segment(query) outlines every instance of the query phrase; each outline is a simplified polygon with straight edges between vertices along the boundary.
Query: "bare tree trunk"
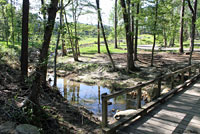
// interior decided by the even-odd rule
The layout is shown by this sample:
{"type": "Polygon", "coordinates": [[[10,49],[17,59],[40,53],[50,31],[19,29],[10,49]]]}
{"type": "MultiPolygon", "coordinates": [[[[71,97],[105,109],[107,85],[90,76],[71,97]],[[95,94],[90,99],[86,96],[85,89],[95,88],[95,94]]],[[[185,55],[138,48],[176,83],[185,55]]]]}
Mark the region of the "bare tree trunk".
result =
{"type": "Polygon", "coordinates": [[[135,12],[134,11],[135,4],[134,3],[130,4],[132,5],[131,12],[131,33],[132,31],[131,38],[133,49],[133,53],[135,51],[134,48],[135,48],[134,45],[134,34],[135,36],[134,31],[135,33],[134,24],[135,26],[134,21],[135,23],[134,18],[135,18],[134,15],[135,12]]]}
{"type": "Polygon", "coordinates": [[[129,17],[130,17],[127,10],[125,2],[125,0],[121,0],[120,2],[121,6],[123,9],[123,17],[125,26],[126,34],[127,50],[127,71],[130,72],[128,71],[133,71],[137,70],[137,69],[134,64],[133,55],[133,46],[131,42],[132,42],[131,39],[131,34],[130,25],[130,21],[129,17]]]}
{"type": "Polygon", "coordinates": [[[74,32],[75,36],[74,34],[75,38],[74,40],[75,40],[73,44],[74,48],[74,61],[79,61],[78,58],[78,44],[77,29],[77,15],[76,14],[77,10],[75,6],[74,8],[74,1],[72,1],[72,7],[73,11],[72,9],[74,24],[74,32]]]}
{"type": "Polygon", "coordinates": [[[60,20],[60,27],[58,29],[58,33],[56,45],[55,49],[54,62],[54,82],[53,86],[55,86],[56,88],[57,82],[57,53],[58,47],[60,40],[60,36],[62,28],[62,20],[63,22],[62,17],[62,12],[63,4],[63,0],[61,0],[60,5],[61,5],[60,20]]]}
{"type": "MultiPolygon", "coordinates": [[[[97,35],[98,33],[97,37],[97,41],[98,45],[97,43],[98,49],[98,53],[100,53],[100,24],[98,19],[97,31],[97,35]]],[[[98,18],[99,18],[99,17],[98,16],[98,18]]]]}
{"type": "Polygon", "coordinates": [[[164,46],[167,47],[167,39],[166,30],[164,26],[163,30],[163,34],[164,40],[163,38],[164,44],[164,46]]]}
{"type": "Polygon", "coordinates": [[[189,61],[189,65],[191,65],[192,58],[192,54],[194,49],[194,45],[195,33],[196,24],[194,23],[196,23],[197,9],[197,0],[194,0],[194,6],[192,7],[190,2],[191,1],[187,0],[188,1],[188,5],[192,13],[192,22],[191,31],[192,29],[190,36],[191,40],[190,41],[190,54],[189,61]]]}
{"type": "Polygon", "coordinates": [[[116,70],[115,65],[110,52],[109,49],[106,38],[104,28],[102,21],[100,10],[99,4],[99,0],[96,0],[97,10],[99,19],[98,17],[98,19],[100,22],[102,32],[104,39],[105,44],[106,46],[107,52],[112,64],[114,70],[116,70]]]}
{"type": "Polygon", "coordinates": [[[179,48],[179,52],[182,53],[184,52],[183,48],[183,44],[184,36],[183,38],[184,24],[184,16],[185,4],[185,0],[182,0],[181,14],[180,21],[181,25],[180,30],[180,37],[179,41],[180,45],[179,48]]]}
{"type": "MultiPolygon", "coordinates": [[[[5,17],[4,6],[2,6],[2,13],[4,20],[5,28],[5,32],[7,45],[8,47],[8,28],[9,28],[8,24],[8,20],[6,16],[5,17]]],[[[6,6],[6,10],[7,12],[7,8],[6,6]]]]}
{"type": "Polygon", "coordinates": [[[51,0],[51,2],[50,7],[49,5],[47,12],[48,10],[48,18],[47,25],[45,27],[44,33],[44,37],[42,47],[41,54],[40,52],[39,64],[37,65],[34,80],[32,84],[31,90],[31,94],[29,96],[29,100],[36,104],[39,104],[38,98],[40,93],[41,83],[41,78],[45,71],[47,66],[48,58],[48,51],[51,38],[53,29],[54,27],[55,20],[58,4],[58,0],[51,0]]]}
{"type": "Polygon", "coordinates": [[[153,66],[154,56],[154,50],[156,43],[156,33],[157,27],[156,29],[157,25],[157,21],[158,11],[158,0],[156,0],[156,4],[155,13],[155,20],[154,25],[154,29],[153,33],[154,31],[153,38],[154,36],[153,43],[152,51],[152,55],[151,58],[152,56],[151,61],[151,66],[153,66]]]}
{"type": "MultiPolygon", "coordinates": [[[[46,14],[47,10],[45,5],[46,5],[44,0],[41,0],[42,9],[43,21],[43,25],[44,29],[45,29],[47,21],[46,14]]],[[[42,75],[41,79],[42,83],[42,87],[45,88],[46,86],[46,80],[47,68],[47,64],[43,66],[46,66],[43,68],[45,68],[42,75]]]]}
{"type": "Polygon", "coordinates": [[[60,16],[60,20],[61,18],[60,23],[61,27],[62,26],[60,30],[62,31],[60,32],[62,35],[62,56],[66,56],[66,52],[65,45],[64,37],[63,26],[62,27],[63,23],[63,0],[61,0],[61,6],[60,13],[61,11],[60,16]]]}
{"type": "Polygon", "coordinates": [[[138,26],[139,28],[138,19],[139,11],[140,7],[140,3],[138,1],[137,6],[137,13],[136,26],[135,40],[135,47],[134,56],[134,60],[138,60],[137,56],[137,52],[138,40],[138,28],[139,30],[138,26]]]}
{"type": "Polygon", "coordinates": [[[117,11],[117,1],[119,0],[115,0],[115,48],[118,48],[117,43],[117,26],[118,22],[117,11]]]}
{"type": "Polygon", "coordinates": [[[29,15],[29,0],[23,0],[23,9],[22,24],[22,38],[21,53],[21,73],[22,83],[26,82],[25,81],[25,78],[29,77],[28,76],[28,34],[29,36],[28,31],[29,15]]]}
{"type": "Polygon", "coordinates": [[[11,17],[12,31],[12,44],[14,48],[14,42],[15,38],[14,31],[14,19],[13,8],[13,4],[12,0],[11,1],[11,17]]]}
{"type": "Polygon", "coordinates": [[[67,27],[68,35],[69,33],[69,38],[72,49],[72,51],[74,59],[75,61],[75,56],[76,58],[75,53],[74,46],[72,36],[72,32],[69,27],[68,21],[67,18],[65,10],[64,12],[65,18],[67,27]]]}
{"type": "MultiPolygon", "coordinates": [[[[57,39],[55,50],[54,61],[54,82],[53,86],[56,86],[57,84],[57,51],[60,39],[60,30],[59,28],[57,39]]],[[[61,25],[61,24],[60,23],[60,25],[61,25]]],[[[61,29],[61,26],[60,27],[61,29]]]]}

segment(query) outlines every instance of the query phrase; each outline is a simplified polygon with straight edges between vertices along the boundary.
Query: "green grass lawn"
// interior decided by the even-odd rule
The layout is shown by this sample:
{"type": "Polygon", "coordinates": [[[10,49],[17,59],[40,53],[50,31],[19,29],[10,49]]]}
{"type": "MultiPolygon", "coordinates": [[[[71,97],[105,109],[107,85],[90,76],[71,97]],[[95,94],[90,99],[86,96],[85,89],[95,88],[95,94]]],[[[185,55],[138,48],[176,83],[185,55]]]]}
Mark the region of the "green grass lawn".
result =
{"type": "MultiPolygon", "coordinates": [[[[88,38],[84,37],[86,38],[81,38],[81,40],[79,42],[80,46],[82,44],[91,44],[89,45],[80,47],[80,52],[83,54],[92,54],[97,53],[97,38],[88,38]]],[[[8,44],[8,46],[6,41],[0,41],[0,52],[6,52],[10,54],[19,55],[20,55],[21,45],[21,43],[15,42],[14,46],[10,41],[8,44]]],[[[127,52],[126,47],[126,43],[125,39],[118,39],[118,41],[121,40],[123,40],[123,42],[118,42],[118,49],[115,49],[114,46],[114,39],[108,38],[109,49],[111,53],[125,53],[127,52]],[[112,42],[109,41],[113,40],[112,41],[112,42]]],[[[153,43],[153,35],[143,34],[141,36],[140,34],[138,41],[138,45],[152,45],[153,43]]],[[[42,42],[36,42],[30,41],[29,44],[29,48],[41,48],[42,44],[42,42]]],[[[50,52],[54,52],[55,46],[55,41],[51,41],[50,48],[50,52]]],[[[104,43],[102,43],[101,46],[101,53],[107,53],[106,47],[105,47],[104,43]]],[[[188,40],[184,42],[184,48],[189,48],[190,46],[190,40],[188,40]]],[[[195,47],[193,48],[200,48],[200,40],[195,40],[195,47]]],[[[179,47],[179,43],[176,39],[175,46],[173,47],[179,47]]],[[[66,42],[67,48],[71,48],[70,47],[69,41],[67,44],[66,42]]],[[[103,38],[100,38],[101,42],[105,42],[104,41],[103,38]]],[[[61,45],[59,45],[59,49],[61,49],[61,45]]],[[[160,44],[159,45],[160,47],[160,44]]]]}
{"type": "MultiPolygon", "coordinates": [[[[90,54],[97,53],[97,44],[94,44],[86,47],[82,47],[80,48],[80,52],[83,54],[90,54]]],[[[109,47],[110,52],[113,53],[124,53],[127,51],[121,47],[120,47],[116,49],[114,48],[114,44],[110,44],[109,47]]],[[[105,45],[101,45],[100,49],[101,51],[101,53],[107,53],[106,46],[105,45]]]]}

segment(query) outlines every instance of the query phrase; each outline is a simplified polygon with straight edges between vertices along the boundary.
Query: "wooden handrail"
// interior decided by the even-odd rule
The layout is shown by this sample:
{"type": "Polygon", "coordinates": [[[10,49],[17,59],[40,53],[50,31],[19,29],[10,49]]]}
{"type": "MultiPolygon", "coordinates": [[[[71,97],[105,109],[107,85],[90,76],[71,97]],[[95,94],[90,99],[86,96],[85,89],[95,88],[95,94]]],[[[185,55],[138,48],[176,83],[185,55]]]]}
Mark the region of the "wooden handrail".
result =
{"type": "MultiPolygon", "coordinates": [[[[107,105],[107,101],[112,98],[114,98],[121,95],[126,94],[133,91],[137,91],[137,107],[138,109],[141,108],[141,96],[142,96],[141,92],[142,88],[151,84],[155,84],[153,83],[157,82],[158,88],[156,94],[157,99],[159,96],[160,98],[161,90],[161,86],[162,80],[166,79],[167,78],[171,78],[171,90],[172,88],[173,90],[175,82],[174,84],[175,75],[180,74],[181,78],[181,82],[184,83],[184,75],[187,71],[189,74],[189,76],[191,76],[191,72],[192,68],[194,68],[196,73],[196,69],[198,69],[199,70],[198,73],[200,73],[200,68],[200,64],[194,64],[178,70],[161,76],[154,79],[141,84],[139,84],[133,87],[127,88],[118,88],[118,90],[121,90],[116,92],[111,94],[103,94],[101,95],[102,101],[102,128],[104,128],[108,127],[108,121],[107,117],[108,113],[107,105]]],[[[116,127],[116,123],[114,126],[116,127]]],[[[119,122],[118,124],[120,124],[119,122]]],[[[135,118],[135,115],[134,116],[135,118]]]]}

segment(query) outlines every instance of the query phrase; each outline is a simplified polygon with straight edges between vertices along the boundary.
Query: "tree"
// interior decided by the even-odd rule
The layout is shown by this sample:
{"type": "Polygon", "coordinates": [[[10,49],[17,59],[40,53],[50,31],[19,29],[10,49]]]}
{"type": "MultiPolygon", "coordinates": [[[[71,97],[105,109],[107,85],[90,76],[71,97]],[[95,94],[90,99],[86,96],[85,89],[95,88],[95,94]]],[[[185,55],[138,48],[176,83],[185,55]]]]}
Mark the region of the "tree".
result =
{"type": "Polygon", "coordinates": [[[99,18],[98,19],[100,23],[103,36],[105,45],[106,45],[106,48],[107,52],[112,64],[114,70],[116,70],[115,65],[110,52],[109,49],[107,42],[107,40],[105,34],[104,27],[102,21],[100,9],[99,2],[99,0],[96,0],[97,10],[98,16],[99,18]]]}
{"type": "Polygon", "coordinates": [[[118,48],[117,43],[117,27],[118,23],[117,10],[117,1],[119,0],[115,0],[115,48],[118,48]]]}
{"type": "Polygon", "coordinates": [[[156,29],[157,25],[158,11],[158,0],[156,0],[155,7],[155,19],[154,24],[153,37],[153,41],[152,54],[151,62],[151,66],[153,66],[154,54],[154,50],[156,43],[156,29]]]}
{"type": "MultiPolygon", "coordinates": [[[[134,10],[135,6],[134,1],[131,1],[131,33],[132,31],[131,40],[133,46],[134,46],[134,37],[135,33],[134,35],[135,29],[134,30],[135,21],[135,15],[133,14],[135,14],[134,10]]],[[[133,51],[134,51],[134,47],[133,47],[133,51]]]]}
{"type": "Polygon", "coordinates": [[[22,25],[22,38],[21,53],[21,73],[22,81],[23,83],[26,77],[27,79],[28,67],[28,31],[29,15],[29,0],[23,0],[23,10],[22,25]]]}
{"type": "Polygon", "coordinates": [[[5,13],[6,10],[7,12],[7,8],[6,4],[7,6],[7,1],[6,0],[2,0],[1,2],[0,0],[0,4],[2,8],[2,16],[4,21],[3,22],[4,25],[3,26],[4,31],[7,44],[8,47],[8,42],[9,42],[8,38],[9,34],[8,18],[5,13]]]}
{"type": "MultiPolygon", "coordinates": [[[[127,51],[127,69],[128,73],[130,71],[136,71],[137,69],[134,64],[133,57],[133,48],[131,36],[131,32],[130,28],[131,26],[130,21],[129,17],[130,19],[130,13],[129,13],[127,8],[126,7],[125,0],[120,0],[121,8],[122,6],[123,16],[124,22],[126,34],[127,51]]],[[[130,3],[130,1],[128,0],[129,2],[127,3],[130,3]]]]}
{"type": "Polygon", "coordinates": [[[189,8],[192,14],[191,30],[190,37],[190,54],[189,61],[189,65],[191,65],[192,55],[194,49],[194,45],[195,33],[196,24],[194,23],[196,23],[197,9],[197,0],[194,0],[193,8],[190,1],[191,0],[187,0],[189,8]]]}
{"type": "Polygon", "coordinates": [[[42,79],[43,75],[45,75],[46,71],[45,71],[47,66],[48,56],[48,51],[51,38],[53,29],[54,27],[55,20],[56,14],[58,7],[58,0],[51,0],[51,2],[49,6],[48,7],[48,11],[47,9],[48,14],[48,18],[44,31],[44,35],[43,40],[42,47],[41,51],[38,66],[37,64],[34,80],[32,84],[31,91],[31,92],[29,96],[29,100],[36,104],[39,104],[38,98],[40,93],[41,83],[43,81],[40,81],[45,79],[42,79]]]}
{"type": "Polygon", "coordinates": [[[11,3],[11,17],[12,31],[12,44],[14,47],[15,36],[14,33],[15,35],[14,28],[15,30],[14,23],[14,19],[13,6],[13,1],[12,0],[10,1],[11,3]]]}
{"type": "MultiPolygon", "coordinates": [[[[97,30],[97,48],[98,46],[97,50],[98,48],[98,53],[100,53],[100,23],[98,19],[97,30]]],[[[100,17],[98,16],[97,14],[98,18],[100,17]]]]}
{"type": "Polygon", "coordinates": [[[63,0],[61,0],[60,4],[61,8],[60,15],[60,27],[58,29],[57,40],[55,49],[54,62],[54,82],[53,86],[56,86],[57,84],[57,74],[56,72],[57,68],[57,64],[56,66],[57,62],[57,51],[60,39],[60,37],[61,31],[63,26],[62,25],[63,20],[62,19],[62,14],[63,8],[62,10],[63,6],[63,0]]]}
{"type": "Polygon", "coordinates": [[[134,60],[138,60],[137,57],[137,51],[138,41],[138,37],[139,23],[138,25],[139,21],[138,23],[139,19],[138,21],[140,7],[140,1],[138,1],[137,6],[137,13],[136,22],[136,26],[135,33],[136,31],[135,36],[135,45],[134,56],[134,60]]]}
{"type": "Polygon", "coordinates": [[[60,13],[61,11],[60,16],[60,26],[61,24],[60,31],[61,29],[60,33],[62,34],[62,39],[61,37],[62,41],[62,56],[66,56],[67,55],[65,45],[65,38],[64,40],[65,36],[64,38],[65,33],[64,32],[64,28],[62,24],[63,24],[63,0],[61,0],[61,9],[60,13]]]}
{"type": "Polygon", "coordinates": [[[182,53],[184,52],[183,47],[183,39],[184,41],[183,35],[184,21],[184,16],[185,4],[185,0],[182,0],[182,4],[180,18],[180,26],[181,24],[180,29],[180,35],[179,44],[180,42],[179,52],[182,53]]]}

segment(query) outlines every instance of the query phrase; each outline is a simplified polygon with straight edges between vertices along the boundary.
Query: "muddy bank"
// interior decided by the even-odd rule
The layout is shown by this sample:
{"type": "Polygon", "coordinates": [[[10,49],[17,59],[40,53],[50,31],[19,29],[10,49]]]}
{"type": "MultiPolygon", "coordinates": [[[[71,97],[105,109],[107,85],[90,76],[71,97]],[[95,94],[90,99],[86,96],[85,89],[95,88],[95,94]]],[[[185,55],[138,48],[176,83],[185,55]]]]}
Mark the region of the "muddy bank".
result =
{"type": "MultiPolygon", "coordinates": [[[[8,121],[16,123],[16,125],[23,124],[30,124],[35,126],[39,129],[41,133],[48,134],[57,134],[70,133],[74,134],[83,133],[100,133],[99,125],[100,121],[96,118],[92,116],[91,112],[87,110],[83,107],[79,107],[69,104],[67,100],[63,98],[59,91],[55,88],[49,87],[42,89],[41,94],[39,99],[41,106],[39,107],[43,110],[45,114],[40,116],[36,117],[30,112],[32,111],[25,108],[21,108],[19,104],[25,100],[30,93],[29,85],[32,83],[27,84],[25,90],[23,85],[20,84],[20,75],[19,64],[14,62],[14,65],[11,61],[12,59],[7,60],[1,59],[0,64],[0,125],[8,121]],[[10,61],[8,62],[5,61],[10,61]]],[[[12,61],[17,61],[16,59],[12,61]]]]}

